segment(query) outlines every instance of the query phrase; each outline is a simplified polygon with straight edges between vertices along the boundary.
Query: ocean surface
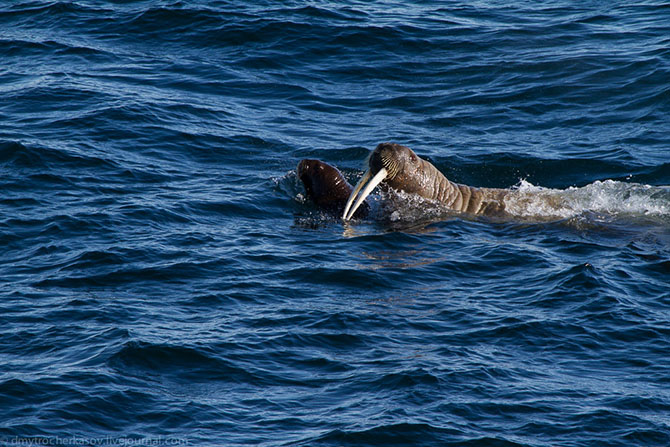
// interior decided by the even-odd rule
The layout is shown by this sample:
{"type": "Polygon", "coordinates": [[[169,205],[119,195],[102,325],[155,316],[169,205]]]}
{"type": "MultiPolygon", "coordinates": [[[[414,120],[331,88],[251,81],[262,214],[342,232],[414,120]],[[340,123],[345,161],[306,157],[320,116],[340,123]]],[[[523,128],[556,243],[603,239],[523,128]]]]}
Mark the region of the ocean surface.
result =
{"type": "Polygon", "coordinates": [[[0,3],[0,446],[188,445],[193,446],[660,446],[670,446],[670,4],[659,1],[329,1],[19,0],[0,3]],[[338,167],[352,184],[360,179],[368,152],[385,140],[407,145],[455,182],[517,190],[526,198],[515,203],[517,218],[499,222],[452,214],[427,201],[373,193],[371,218],[346,223],[311,204],[294,169],[302,158],[317,158],[338,167]],[[545,209],[546,198],[560,199],[560,208],[545,209]]]}

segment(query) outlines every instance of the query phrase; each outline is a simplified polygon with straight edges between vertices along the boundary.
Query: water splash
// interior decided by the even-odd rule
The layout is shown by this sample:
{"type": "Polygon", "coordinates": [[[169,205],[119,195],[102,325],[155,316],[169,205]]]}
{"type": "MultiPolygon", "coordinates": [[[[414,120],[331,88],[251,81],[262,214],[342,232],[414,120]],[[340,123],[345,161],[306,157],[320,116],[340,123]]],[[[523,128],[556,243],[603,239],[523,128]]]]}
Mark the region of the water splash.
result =
{"type": "Polygon", "coordinates": [[[670,188],[661,186],[654,186],[610,180],[598,181],[582,187],[572,187],[562,190],[539,187],[523,180],[505,200],[506,209],[511,215],[524,218],[563,219],[575,217],[587,213],[593,213],[614,216],[626,216],[630,217],[641,216],[670,217],[670,188]]]}

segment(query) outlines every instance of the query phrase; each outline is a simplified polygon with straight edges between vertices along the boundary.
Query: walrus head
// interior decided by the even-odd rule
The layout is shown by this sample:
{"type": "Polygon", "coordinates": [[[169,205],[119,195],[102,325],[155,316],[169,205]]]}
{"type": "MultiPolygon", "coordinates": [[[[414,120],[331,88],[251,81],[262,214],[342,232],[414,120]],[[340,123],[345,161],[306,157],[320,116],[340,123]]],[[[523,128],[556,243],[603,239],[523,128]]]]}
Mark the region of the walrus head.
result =
{"type": "Polygon", "coordinates": [[[361,179],[357,184],[348,199],[342,216],[345,221],[350,219],[361,204],[377,185],[384,182],[394,189],[412,193],[420,192],[426,179],[421,168],[422,159],[415,154],[411,149],[405,146],[393,143],[380,143],[367,159],[368,168],[361,179]],[[356,200],[356,198],[364,185],[365,187],[356,200]]]}
{"type": "MultiPolygon", "coordinates": [[[[347,200],[353,189],[337,168],[319,160],[309,159],[304,159],[299,162],[296,170],[299,178],[304,185],[307,197],[311,199],[318,207],[331,212],[339,214],[343,210],[347,200]]],[[[356,217],[365,217],[369,210],[368,206],[364,203],[362,208],[356,213],[356,217]]]]}

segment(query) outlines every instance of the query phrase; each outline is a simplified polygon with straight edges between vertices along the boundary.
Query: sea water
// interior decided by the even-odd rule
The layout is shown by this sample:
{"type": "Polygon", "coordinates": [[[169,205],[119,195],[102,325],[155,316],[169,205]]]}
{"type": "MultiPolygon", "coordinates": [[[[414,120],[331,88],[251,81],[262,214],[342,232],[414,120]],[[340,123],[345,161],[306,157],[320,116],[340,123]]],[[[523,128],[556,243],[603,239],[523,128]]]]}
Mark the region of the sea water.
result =
{"type": "Polygon", "coordinates": [[[0,4],[0,445],[397,446],[670,446],[670,7],[658,1],[616,2],[204,1],[19,0],[0,4]],[[412,196],[396,202],[375,191],[370,219],[345,223],[310,204],[294,171],[299,159],[316,158],[337,166],[353,184],[360,178],[368,153],[383,140],[406,144],[457,183],[515,190],[517,219],[494,221],[459,216],[412,196]]]}

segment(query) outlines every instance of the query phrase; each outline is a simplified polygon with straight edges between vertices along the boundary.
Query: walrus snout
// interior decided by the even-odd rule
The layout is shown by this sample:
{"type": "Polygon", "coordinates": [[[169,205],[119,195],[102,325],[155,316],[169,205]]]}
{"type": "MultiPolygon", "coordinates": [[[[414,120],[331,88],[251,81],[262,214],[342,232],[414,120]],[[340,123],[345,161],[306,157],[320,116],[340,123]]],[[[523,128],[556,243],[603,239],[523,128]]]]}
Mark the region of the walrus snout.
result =
{"type": "Polygon", "coordinates": [[[378,172],[383,168],[387,170],[387,179],[393,179],[398,173],[402,171],[407,163],[414,163],[418,160],[418,156],[409,148],[399,144],[386,142],[378,145],[369,157],[368,164],[371,174],[375,175],[378,172]]]}

